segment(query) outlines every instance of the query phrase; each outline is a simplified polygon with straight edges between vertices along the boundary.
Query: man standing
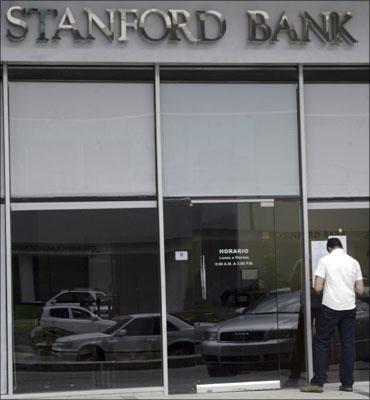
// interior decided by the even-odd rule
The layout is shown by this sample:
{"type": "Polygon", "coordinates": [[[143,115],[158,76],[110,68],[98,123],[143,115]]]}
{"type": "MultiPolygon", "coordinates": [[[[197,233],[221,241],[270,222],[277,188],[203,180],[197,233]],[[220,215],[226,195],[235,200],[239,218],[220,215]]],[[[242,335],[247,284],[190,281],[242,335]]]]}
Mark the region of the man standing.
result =
{"type": "Polygon", "coordinates": [[[316,359],[314,369],[315,374],[310,385],[304,386],[299,389],[303,392],[314,392],[319,393],[323,392],[323,385],[326,380],[327,358],[328,349],[336,327],[338,327],[341,345],[340,379],[341,383],[339,390],[351,392],[353,383],[354,348],[356,317],[356,310],[355,306],[356,292],[360,295],[364,292],[364,288],[360,266],[356,260],[345,253],[339,238],[330,238],[327,242],[327,248],[329,255],[322,257],[319,261],[315,274],[315,292],[320,293],[323,289],[323,297],[315,343],[315,351],[316,359]]]}

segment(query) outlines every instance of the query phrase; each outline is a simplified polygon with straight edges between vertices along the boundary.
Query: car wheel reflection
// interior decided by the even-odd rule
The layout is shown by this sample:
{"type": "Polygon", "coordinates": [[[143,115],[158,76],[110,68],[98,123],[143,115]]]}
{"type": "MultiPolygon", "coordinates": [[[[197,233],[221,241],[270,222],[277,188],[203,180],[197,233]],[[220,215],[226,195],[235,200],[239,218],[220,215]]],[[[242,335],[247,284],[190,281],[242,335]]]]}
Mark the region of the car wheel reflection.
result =
{"type": "Polygon", "coordinates": [[[105,361],[105,356],[104,351],[100,348],[96,346],[87,346],[80,349],[78,354],[76,358],[76,360],[80,362],[97,361],[105,361]]]}

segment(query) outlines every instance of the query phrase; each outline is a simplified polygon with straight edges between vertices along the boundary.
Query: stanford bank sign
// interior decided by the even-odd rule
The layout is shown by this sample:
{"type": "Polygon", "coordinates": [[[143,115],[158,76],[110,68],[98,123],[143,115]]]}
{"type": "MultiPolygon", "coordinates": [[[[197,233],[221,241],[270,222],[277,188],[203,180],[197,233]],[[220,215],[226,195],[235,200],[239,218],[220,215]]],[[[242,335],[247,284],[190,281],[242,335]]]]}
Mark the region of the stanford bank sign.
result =
{"type": "MultiPolygon", "coordinates": [[[[191,11],[173,8],[165,9],[152,8],[143,10],[119,8],[105,8],[103,12],[97,13],[91,8],[83,8],[77,12],[68,6],[61,9],[51,8],[27,8],[17,5],[13,5],[6,10],[5,17],[7,25],[6,32],[7,39],[11,41],[23,41],[29,34],[38,42],[46,44],[62,40],[69,36],[75,41],[87,43],[95,40],[98,31],[110,42],[127,43],[132,35],[138,35],[144,40],[153,44],[166,41],[173,43],[178,43],[185,41],[195,44],[210,44],[220,41],[227,34],[227,27],[234,21],[227,21],[221,12],[213,9],[191,11]],[[34,32],[30,31],[30,22],[32,18],[37,20],[31,25],[36,28],[34,32]]],[[[354,44],[359,41],[350,33],[349,22],[353,17],[350,11],[343,12],[331,11],[322,11],[313,16],[306,11],[301,12],[297,15],[291,15],[285,11],[281,11],[280,15],[273,20],[266,10],[245,10],[245,22],[247,26],[247,41],[253,43],[275,43],[281,40],[288,40],[293,44],[308,44],[313,36],[329,45],[354,44]]]]}

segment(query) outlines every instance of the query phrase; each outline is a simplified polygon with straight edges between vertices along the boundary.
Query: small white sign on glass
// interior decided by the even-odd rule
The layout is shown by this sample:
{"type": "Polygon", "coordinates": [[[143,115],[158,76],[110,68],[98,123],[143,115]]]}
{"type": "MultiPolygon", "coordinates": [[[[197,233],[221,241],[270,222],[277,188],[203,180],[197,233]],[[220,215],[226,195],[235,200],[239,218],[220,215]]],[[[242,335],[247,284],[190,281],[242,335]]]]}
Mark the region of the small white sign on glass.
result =
{"type": "Polygon", "coordinates": [[[187,261],[188,259],[188,251],[176,251],[175,254],[175,260],[178,261],[187,261]]]}

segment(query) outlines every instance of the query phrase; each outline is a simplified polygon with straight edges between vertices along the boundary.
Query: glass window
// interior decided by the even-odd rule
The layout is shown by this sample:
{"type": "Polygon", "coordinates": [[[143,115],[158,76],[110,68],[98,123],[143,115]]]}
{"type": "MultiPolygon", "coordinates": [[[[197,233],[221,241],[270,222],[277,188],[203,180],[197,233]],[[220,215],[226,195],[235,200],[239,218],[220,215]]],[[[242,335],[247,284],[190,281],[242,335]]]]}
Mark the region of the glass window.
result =
{"type": "Polygon", "coordinates": [[[81,306],[87,306],[91,305],[95,302],[94,298],[90,293],[86,292],[75,292],[73,293],[75,298],[81,306]]]}
{"type": "Polygon", "coordinates": [[[279,313],[298,313],[300,309],[300,295],[299,291],[291,293],[289,292],[285,294],[283,293],[278,293],[277,296],[271,295],[262,298],[251,307],[248,312],[255,314],[261,314],[275,312],[279,311],[279,313]]]}
{"type": "Polygon", "coordinates": [[[50,309],[50,311],[49,313],[51,317],[57,318],[61,318],[68,319],[69,317],[69,312],[68,308],[56,308],[54,309],[50,309]]]}
{"type": "Polygon", "coordinates": [[[163,150],[164,194],[168,196],[218,196],[259,195],[299,195],[298,144],[297,123],[296,84],[249,84],[241,83],[227,84],[193,83],[175,84],[161,84],[161,99],[163,150]]]}
{"type": "Polygon", "coordinates": [[[156,191],[155,180],[155,153],[154,140],[153,89],[151,84],[137,83],[102,83],[12,82],[10,86],[10,102],[12,197],[18,197],[125,196],[154,195],[156,191]]]}
{"type": "Polygon", "coordinates": [[[160,291],[158,241],[158,216],[156,208],[129,208],[118,210],[74,210],[12,211],[12,251],[14,318],[14,335],[15,385],[17,393],[43,392],[113,388],[138,388],[162,385],[161,341],[159,336],[157,342],[145,341],[130,341],[128,336],[116,334],[122,320],[125,325],[130,315],[143,324],[135,330],[142,335],[153,334],[154,319],[141,317],[160,315],[160,291]],[[58,304],[72,303],[71,307],[49,306],[56,318],[42,318],[40,325],[35,325],[35,321],[43,305],[59,294],[58,304]],[[80,301],[93,298],[95,293],[106,293],[109,301],[83,305],[101,318],[95,319],[88,311],[81,308],[80,301]],[[71,315],[68,319],[68,309],[72,309],[71,315]],[[71,287],[77,289],[65,292],[71,287]],[[104,331],[105,335],[96,335],[104,331]]]}
{"type": "MultiPolygon", "coordinates": [[[[368,304],[370,303],[369,292],[369,256],[370,252],[369,247],[369,208],[351,208],[351,203],[345,203],[343,208],[337,203],[327,203],[327,209],[324,204],[321,209],[309,209],[309,221],[310,237],[311,247],[314,242],[321,241],[326,242],[329,236],[335,236],[340,238],[344,247],[349,255],[355,258],[360,264],[364,280],[365,290],[365,294],[358,299],[356,313],[355,359],[354,376],[355,381],[368,381],[370,365],[369,360],[369,348],[370,338],[368,304]]],[[[338,334],[331,345],[329,355],[329,361],[330,367],[328,371],[328,378],[337,382],[339,374],[340,344],[338,334]]],[[[317,257],[311,254],[313,261],[317,257]]],[[[312,205],[317,207],[316,203],[312,203],[312,205]]],[[[317,268],[313,264],[312,269],[317,268]]],[[[316,317],[318,313],[316,310],[316,317]]]]}
{"type": "Polygon", "coordinates": [[[56,303],[70,303],[77,302],[77,299],[73,292],[69,293],[66,293],[59,296],[55,299],[56,301],[56,303]]]}
{"type": "Polygon", "coordinates": [[[170,322],[168,320],[167,322],[167,331],[169,332],[174,331],[178,331],[178,328],[170,322]]]}
{"type": "Polygon", "coordinates": [[[127,331],[127,335],[132,336],[142,336],[151,335],[155,334],[154,329],[155,322],[153,317],[144,317],[142,318],[137,318],[128,324],[125,328],[127,331]]]}
{"type": "Polygon", "coordinates": [[[327,198],[336,197],[369,197],[369,84],[306,84],[304,89],[305,99],[307,150],[307,162],[308,196],[312,198],[317,197],[327,198]]]}
{"type": "Polygon", "coordinates": [[[104,331],[104,333],[108,334],[112,334],[119,331],[120,330],[133,318],[129,317],[131,318],[125,318],[113,325],[109,328],[104,331]]]}
{"type": "Polygon", "coordinates": [[[72,315],[74,319],[88,319],[88,320],[92,318],[91,314],[86,311],[80,309],[72,308],[72,315]]]}

